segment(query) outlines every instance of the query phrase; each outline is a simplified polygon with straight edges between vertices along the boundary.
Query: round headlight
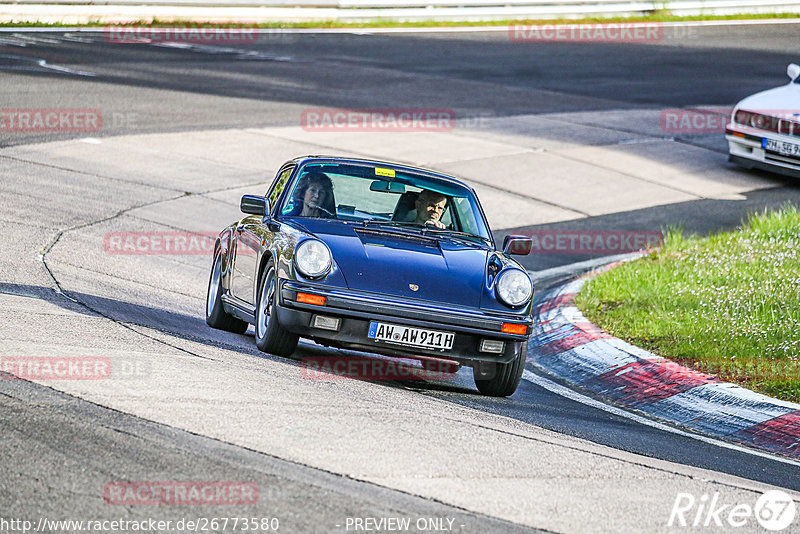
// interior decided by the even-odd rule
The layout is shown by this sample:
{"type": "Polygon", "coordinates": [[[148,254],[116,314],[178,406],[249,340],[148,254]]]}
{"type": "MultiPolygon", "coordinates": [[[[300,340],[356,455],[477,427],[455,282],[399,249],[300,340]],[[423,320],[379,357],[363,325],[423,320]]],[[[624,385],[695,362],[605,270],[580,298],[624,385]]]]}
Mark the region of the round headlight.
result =
{"type": "Polygon", "coordinates": [[[496,280],[496,292],[500,299],[507,304],[514,307],[520,306],[528,301],[531,297],[533,293],[533,286],[531,281],[527,274],[518,269],[510,269],[501,273],[496,280]]]}
{"type": "Polygon", "coordinates": [[[295,252],[295,263],[298,269],[305,277],[312,278],[317,278],[323,276],[330,270],[332,263],[331,253],[326,245],[320,241],[313,239],[309,239],[302,242],[297,248],[295,252]]]}

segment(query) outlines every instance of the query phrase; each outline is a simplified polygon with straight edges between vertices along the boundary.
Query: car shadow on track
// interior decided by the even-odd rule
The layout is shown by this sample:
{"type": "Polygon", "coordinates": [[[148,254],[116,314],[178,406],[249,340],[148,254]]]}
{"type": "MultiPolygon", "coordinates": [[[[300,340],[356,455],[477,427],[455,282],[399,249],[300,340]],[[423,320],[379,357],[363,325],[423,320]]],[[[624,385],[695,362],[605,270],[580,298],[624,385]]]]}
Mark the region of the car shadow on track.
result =
{"type": "MultiPolygon", "coordinates": [[[[194,316],[150,306],[79,292],[59,293],[48,287],[0,282],[0,293],[44,300],[68,311],[109,319],[126,328],[138,326],[159,331],[187,341],[267,359],[299,368],[302,378],[312,380],[357,380],[383,384],[389,387],[417,390],[476,394],[469,369],[431,368],[407,358],[393,358],[357,351],[324,347],[307,340],[301,341],[296,351],[289,357],[285,358],[262,352],[256,348],[251,329],[243,335],[212,329],[200,315],[194,316]]],[[[137,334],[148,335],[144,331],[136,329],[137,334]]]]}

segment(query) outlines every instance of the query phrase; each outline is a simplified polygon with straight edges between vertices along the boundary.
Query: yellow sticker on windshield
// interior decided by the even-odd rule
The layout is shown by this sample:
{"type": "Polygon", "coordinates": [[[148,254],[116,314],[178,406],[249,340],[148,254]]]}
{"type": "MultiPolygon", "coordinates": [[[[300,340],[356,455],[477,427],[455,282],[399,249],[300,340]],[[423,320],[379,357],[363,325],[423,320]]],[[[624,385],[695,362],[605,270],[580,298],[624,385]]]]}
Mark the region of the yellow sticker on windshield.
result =
{"type": "Polygon", "coordinates": [[[395,170],[391,169],[381,168],[375,168],[375,173],[377,176],[394,177],[395,177],[395,170]]]}

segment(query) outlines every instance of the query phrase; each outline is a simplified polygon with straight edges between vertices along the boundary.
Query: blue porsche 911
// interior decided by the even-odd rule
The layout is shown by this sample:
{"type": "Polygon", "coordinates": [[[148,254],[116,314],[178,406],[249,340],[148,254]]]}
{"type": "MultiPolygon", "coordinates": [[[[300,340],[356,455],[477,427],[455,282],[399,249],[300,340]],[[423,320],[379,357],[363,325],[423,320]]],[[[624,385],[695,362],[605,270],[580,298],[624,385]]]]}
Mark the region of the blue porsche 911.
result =
{"type": "Polygon", "coordinates": [[[242,333],[253,323],[258,349],[280,356],[292,355],[301,336],[323,345],[424,361],[442,361],[472,367],[477,390],[491,396],[509,396],[516,390],[523,372],[532,323],[531,308],[533,286],[529,275],[510,255],[530,253],[531,241],[527,237],[508,236],[498,251],[475,192],[463,182],[443,174],[399,164],[346,158],[309,156],[293,159],[282,166],[265,196],[244,195],[240,207],[247,216],[223,230],[216,242],[206,302],[206,323],[215,328],[242,333]]]}

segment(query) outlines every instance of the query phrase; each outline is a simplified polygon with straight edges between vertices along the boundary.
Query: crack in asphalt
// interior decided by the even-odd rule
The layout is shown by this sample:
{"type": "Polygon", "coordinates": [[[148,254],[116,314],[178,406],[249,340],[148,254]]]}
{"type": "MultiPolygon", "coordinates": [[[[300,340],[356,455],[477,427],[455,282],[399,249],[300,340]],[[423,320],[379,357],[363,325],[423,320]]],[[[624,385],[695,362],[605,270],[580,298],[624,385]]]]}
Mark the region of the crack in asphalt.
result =
{"type": "Polygon", "coordinates": [[[115,319],[102,311],[91,306],[71,296],[64,290],[47,263],[46,256],[59,241],[65,233],[89,227],[115,219],[134,209],[150,206],[191,195],[191,193],[185,192],[175,197],[149,202],[123,209],[111,216],[73,226],[59,231],[51,241],[42,251],[39,256],[41,264],[55,286],[54,291],[91,312],[111,321],[124,328],[144,337],[194,357],[208,360],[209,358],[150,335],[133,329],[129,324],[115,319]]]}

